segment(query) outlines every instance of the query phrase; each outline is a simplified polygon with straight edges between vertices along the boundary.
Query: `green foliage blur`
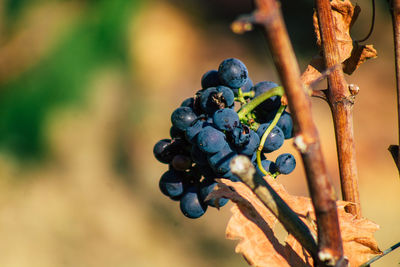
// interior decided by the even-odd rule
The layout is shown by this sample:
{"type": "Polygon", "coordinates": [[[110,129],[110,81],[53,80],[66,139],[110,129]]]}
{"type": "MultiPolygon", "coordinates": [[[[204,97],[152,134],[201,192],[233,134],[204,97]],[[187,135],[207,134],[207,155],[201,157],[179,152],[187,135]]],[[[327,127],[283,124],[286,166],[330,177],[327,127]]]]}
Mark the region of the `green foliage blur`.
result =
{"type": "MultiPolygon", "coordinates": [[[[102,66],[110,64],[123,67],[125,69],[130,67],[127,58],[126,36],[127,24],[139,9],[140,0],[99,0],[97,1],[84,1],[85,15],[81,16],[77,22],[65,32],[56,45],[32,67],[14,79],[8,80],[0,85],[0,149],[14,155],[18,158],[26,160],[39,159],[46,155],[46,147],[44,125],[49,112],[60,106],[79,102],[84,98],[86,86],[90,75],[102,66]]],[[[18,21],[25,8],[39,1],[13,0],[7,0],[4,4],[4,16],[5,23],[10,29],[4,29],[8,32],[18,21]]]]}

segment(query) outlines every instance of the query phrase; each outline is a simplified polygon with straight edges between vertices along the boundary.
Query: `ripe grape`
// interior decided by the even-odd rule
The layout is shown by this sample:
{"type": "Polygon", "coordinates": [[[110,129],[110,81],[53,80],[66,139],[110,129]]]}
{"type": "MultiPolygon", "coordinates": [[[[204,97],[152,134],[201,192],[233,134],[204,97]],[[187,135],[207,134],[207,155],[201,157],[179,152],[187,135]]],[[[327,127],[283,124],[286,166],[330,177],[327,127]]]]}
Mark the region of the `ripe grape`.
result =
{"type": "MultiPolygon", "coordinates": [[[[204,201],[207,196],[213,191],[217,184],[217,183],[212,180],[204,180],[200,185],[200,190],[199,192],[200,200],[201,198],[204,202],[206,204],[213,207],[216,207],[216,199],[214,198],[212,198],[206,201],[204,201]]],[[[218,202],[218,207],[221,207],[225,205],[229,200],[225,198],[220,198],[218,202]]]]}
{"type": "Polygon", "coordinates": [[[223,84],[229,87],[234,88],[239,88],[243,86],[247,81],[248,77],[248,71],[245,65],[239,60],[234,58],[224,60],[219,66],[218,71],[219,78],[222,83],[223,84]]]}
{"type": "MultiPolygon", "coordinates": [[[[264,144],[263,150],[264,152],[269,153],[278,149],[283,145],[284,141],[284,135],[282,131],[278,126],[274,126],[270,133],[268,135],[266,140],[264,144]]],[[[257,133],[261,139],[264,133],[267,129],[269,127],[270,123],[264,123],[266,124],[261,124],[257,131],[257,133]]]]}
{"type": "Polygon", "coordinates": [[[180,130],[185,131],[197,117],[192,108],[188,107],[179,107],[173,112],[171,116],[171,120],[172,124],[180,130]]]}
{"type": "Polygon", "coordinates": [[[180,208],[183,214],[187,217],[193,219],[201,217],[206,211],[207,209],[207,205],[199,198],[198,191],[197,187],[193,186],[189,187],[182,197],[180,201],[180,208]]]}
{"type": "Polygon", "coordinates": [[[217,129],[221,130],[222,131],[231,131],[235,129],[239,124],[239,117],[237,113],[233,110],[228,108],[224,108],[226,109],[221,109],[216,111],[213,116],[213,121],[217,129]]]}
{"type": "Polygon", "coordinates": [[[282,174],[288,174],[292,172],[295,168],[296,164],[296,161],[293,155],[289,153],[285,153],[280,155],[279,155],[276,160],[275,163],[279,172],[282,174]]]}
{"type": "MultiPolygon", "coordinates": [[[[240,182],[239,178],[230,171],[230,161],[238,154],[245,154],[256,167],[256,176],[264,176],[257,166],[257,149],[260,145],[260,140],[265,131],[272,121],[281,105],[280,96],[273,96],[254,108],[242,109],[240,119],[235,107],[235,96],[237,96],[237,104],[242,106],[253,99],[277,86],[274,82],[261,82],[254,85],[248,74],[246,66],[238,59],[231,58],[223,61],[217,70],[210,70],[201,77],[201,85],[202,89],[197,91],[193,97],[186,98],[177,109],[172,112],[171,117],[170,139],[162,139],[155,144],[153,151],[155,158],[163,163],[168,164],[169,170],[164,173],[159,180],[159,186],[162,193],[171,199],[180,202],[180,209],[185,216],[191,218],[198,218],[204,214],[208,206],[223,206],[229,200],[222,198],[216,204],[215,199],[205,200],[206,196],[216,187],[216,178],[225,178],[235,182],[240,182]],[[239,88],[241,92],[248,94],[238,96],[239,88]]],[[[293,127],[292,119],[289,113],[283,112],[277,124],[269,134],[263,147],[262,153],[259,154],[263,168],[270,173],[283,174],[291,172],[295,165],[294,157],[289,154],[283,154],[274,162],[267,160],[264,154],[275,150],[282,146],[284,139],[292,137],[293,127]]]]}
{"type": "Polygon", "coordinates": [[[218,76],[218,71],[216,70],[210,70],[203,74],[202,78],[201,79],[201,85],[203,89],[205,89],[211,87],[215,87],[219,85],[221,85],[221,83],[218,76]]]}
{"type": "Polygon", "coordinates": [[[248,156],[252,156],[260,144],[260,138],[257,134],[257,133],[252,130],[250,130],[250,139],[248,143],[243,147],[239,149],[238,148],[238,153],[241,154],[247,155],[248,156]]]}
{"type": "Polygon", "coordinates": [[[162,139],[156,143],[153,149],[153,153],[156,159],[163,163],[168,164],[172,159],[172,157],[166,153],[166,148],[171,144],[171,140],[169,139],[162,139]]]}
{"type": "Polygon", "coordinates": [[[211,126],[205,126],[199,133],[197,139],[197,144],[200,149],[204,152],[211,154],[216,153],[224,147],[226,143],[226,139],[224,133],[223,133],[216,129],[211,126]]]}
{"type": "Polygon", "coordinates": [[[169,170],[163,174],[159,182],[159,187],[162,193],[167,196],[170,197],[178,197],[182,195],[184,191],[183,173],[177,171],[173,169],[169,170]]]}

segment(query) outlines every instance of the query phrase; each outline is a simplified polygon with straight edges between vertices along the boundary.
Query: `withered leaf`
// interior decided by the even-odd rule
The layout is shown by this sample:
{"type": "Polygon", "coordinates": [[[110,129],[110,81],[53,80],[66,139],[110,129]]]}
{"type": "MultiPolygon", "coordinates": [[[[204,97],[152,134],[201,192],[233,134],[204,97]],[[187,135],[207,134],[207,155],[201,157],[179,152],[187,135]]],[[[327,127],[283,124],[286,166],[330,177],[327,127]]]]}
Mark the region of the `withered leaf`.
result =
{"type": "MultiPolygon", "coordinates": [[[[350,29],[358,16],[360,9],[358,6],[353,6],[349,0],[332,0],[331,3],[335,34],[338,44],[339,54],[343,69],[346,74],[351,74],[363,63],[368,59],[377,57],[377,52],[372,45],[361,45],[354,42],[350,35],[350,29]]],[[[326,69],[322,55],[319,55],[314,58],[302,75],[302,80],[304,84],[309,85],[314,81],[320,78],[322,74],[321,73],[326,69]]],[[[317,14],[318,13],[314,12],[313,20],[314,28],[317,39],[317,45],[321,48],[320,24],[319,26],[317,14]]]]}
{"type": "MultiPolygon", "coordinates": [[[[303,248],[292,235],[288,234],[284,245],[280,243],[273,230],[277,222],[274,216],[245,184],[224,179],[221,179],[217,190],[211,193],[210,197],[220,197],[229,198],[235,203],[231,210],[233,214],[228,223],[226,230],[226,237],[229,239],[238,239],[239,243],[236,247],[236,252],[242,254],[250,265],[257,266],[312,266],[312,258],[303,248]]],[[[381,253],[373,236],[374,232],[380,227],[372,222],[365,219],[355,219],[355,217],[344,210],[344,207],[350,203],[338,200],[337,205],[345,256],[349,259],[350,266],[358,266],[372,257],[381,253]]],[[[315,216],[310,198],[305,197],[293,196],[287,193],[283,186],[270,177],[266,177],[267,181],[281,197],[299,216],[304,221],[311,231],[315,233],[315,216]]]]}

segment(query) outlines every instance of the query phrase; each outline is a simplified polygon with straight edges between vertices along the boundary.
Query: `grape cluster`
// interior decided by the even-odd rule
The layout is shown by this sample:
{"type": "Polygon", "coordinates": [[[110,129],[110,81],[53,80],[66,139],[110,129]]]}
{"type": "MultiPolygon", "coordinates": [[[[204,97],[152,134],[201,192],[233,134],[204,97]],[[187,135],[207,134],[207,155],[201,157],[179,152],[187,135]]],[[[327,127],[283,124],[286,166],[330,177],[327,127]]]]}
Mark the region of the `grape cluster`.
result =
{"type": "Polygon", "coordinates": [[[281,95],[272,95],[246,113],[244,107],[248,107],[252,100],[266,95],[279,85],[268,81],[260,82],[254,85],[248,74],[246,66],[239,59],[231,58],[223,61],[219,66],[218,70],[210,70],[203,75],[201,81],[202,89],[196,92],[194,96],[186,99],[171,115],[172,126],[170,130],[170,138],[161,140],[155,144],[153,151],[155,158],[161,162],[169,165],[169,170],[164,173],[159,182],[161,192],[175,201],[180,201],[180,208],[183,214],[190,218],[198,218],[204,214],[208,206],[221,207],[227,203],[228,199],[212,199],[206,200],[206,196],[213,190],[216,185],[215,178],[226,178],[236,182],[240,180],[230,170],[229,164],[232,158],[239,154],[247,155],[256,167],[257,175],[263,176],[267,173],[275,176],[292,172],[295,167],[296,161],[293,155],[286,153],[279,156],[274,162],[267,159],[264,154],[280,149],[285,139],[291,138],[293,134],[293,125],[291,115],[282,108],[281,101],[281,95]],[[267,128],[270,130],[259,153],[257,162],[257,149],[267,128]],[[235,102],[242,107],[236,113],[235,109],[235,102]],[[279,112],[279,121],[273,120],[279,112]]]}

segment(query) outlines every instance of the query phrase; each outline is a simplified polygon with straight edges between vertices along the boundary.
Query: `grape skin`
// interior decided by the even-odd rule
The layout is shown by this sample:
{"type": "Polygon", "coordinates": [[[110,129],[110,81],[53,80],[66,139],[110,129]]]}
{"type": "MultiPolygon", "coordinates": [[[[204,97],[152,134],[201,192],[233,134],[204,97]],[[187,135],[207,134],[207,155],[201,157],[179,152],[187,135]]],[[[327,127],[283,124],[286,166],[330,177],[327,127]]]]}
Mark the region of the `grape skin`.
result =
{"type": "Polygon", "coordinates": [[[247,81],[248,77],[248,71],[245,65],[239,60],[234,58],[230,58],[225,60],[219,65],[218,72],[219,78],[222,83],[223,84],[229,87],[234,88],[239,88],[243,86],[247,81]]]}
{"type": "MultiPolygon", "coordinates": [[[[254,95],[257,96],[277,86],[276,83],[265,81],[254,85],[248,74],[246,66],[239,60],[232,58],[223,61],[217,70],[211,70],[203,74],[201,81],[202,89],[197,91],[193,97],[186,98],[177,109],[172,112],[171,117],[172,126],[170,130],[171,139],[164,139],[157,142],[153,149],[154,156],[163,163],[169,164],[169,170],[162,175],[159,181],[159,186],[162,193],[171,199],[180,202],[180,209],[187,218],[200,218],[206,211],[208,206],[216,207],[214,198],[205,202],[205,198],[216,186],[215,178],[225,178],[235,182],[240,182],[239,178],[232,173],[229,165],[232,158],[239,154],[243,154],[250,158],[256,169],[256,176],[265,176],[257,166],[257,151],[262,135],[275,116],[277,111],[281,104],[280,97],[275,96],[265,101],[255,109],[249,117],[260,125],[258,131],[253,131],[255,125],[246,125],[241,123],[237,113],[234,109],[235,98],[240,88],[243,93],[254,91],[254,95]]],[[[293,122],[289,112],[283,112],[280,119],[267,138],[261,155],[261,163],[264,169],[270,173],[285,174],[293,171],[295,164],[294,156],[288,154],[282,154],[274,162],[267,160],[264,154],[278,149],[285,140],[293,136],[293,122]]],[[[218,206],[223,206],[229,201],[223,198],[219,200],[218,206]]],[[[253,98],[250,94],[246,94],[245,101],[253,98]]],[[[243,97],[239,99],[243,105],[243,97]]]]}

